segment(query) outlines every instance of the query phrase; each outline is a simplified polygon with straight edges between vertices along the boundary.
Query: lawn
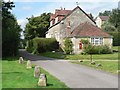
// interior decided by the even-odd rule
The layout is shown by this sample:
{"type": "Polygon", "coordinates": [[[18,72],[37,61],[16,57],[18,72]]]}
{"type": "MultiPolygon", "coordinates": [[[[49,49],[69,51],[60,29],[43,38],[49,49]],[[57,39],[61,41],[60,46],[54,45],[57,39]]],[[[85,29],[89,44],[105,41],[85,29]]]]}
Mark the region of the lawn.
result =
{"type": "Polygon", "coordinates": [[[41,87],[37,86],[38,78],[34,78],[33,74],[34,70],[34,66],[32,69],[26,69],[26,62],[23,64],[19,64],[17,59],[17,61],[9,61],[5,60],[3,61],[2,62],[2,88],[68,88],[65,84],[53,76],[51,75],[46,71],[41,68],[41,72],[46,74],[47,76],[47,87],[41,87]]]}
{"type": "Polygon", "coordinates": [[[45,53],[40,53],[40,55],[48,57],[60,59],[64,59],[65,55],[63,53],[55,52],[43,52],[45,53]]]}
{"type": "Polygon", "coordinates": [[[0,90],[2,89],[2,74],[1,76],[2,70],[2,61],[0,59],[0,90]]]}
{"type": "MultiPolygon", "coordinates": [[[[62,53],[56,52],[55,53],[51,52],[44,52],[46,53],[41,53],[40,55],[48,57],[60,59],[71,60],[82,60],[80,59],[85,60],[90,60],[90,55],[80,55],[82,54],[74,55],[66,55],[62,53]]],[[[94,61],[95,60],[118,60],[118,52],[114,52],[113,54],[96,54],[92,55],[94,61]]],[[[120,46],[113,46],[113,50],[116,51],[118,51],[118,47],[120,46]]]]}
{"type": "Polygon", "coordinates": [[[115,74],[117,74],[118,66],[118,62],[116,61],[96,61],[95,60],[96,65],[93,65],[90,64],[90,61],[86,61],[80,62],[76,61],[72,61],[72,63],[84,65],[95,68],[99,70],[101,70],[115,74]],[[97,64],[100,64],[103,65],[98,67],[96,66],[97,64]]]}
{"type": "MultiPolygon", "coordinates": [[[[82,60],[80,59],[85,60],[90,60],[90,55],[83,55],[79,54],[75,55],[66,55],[61,53],[57,53],[56,51],[56,53],[50,52],[44,52],[46,53],[41,53],[40,55],[48,57],[60,59],[73,60],[82,60]]],[[[118,53],[116,52],[117,53],[109,54],[96,54],[92,55],[94,61],[95,60],[118,60],[118,53]]]]}

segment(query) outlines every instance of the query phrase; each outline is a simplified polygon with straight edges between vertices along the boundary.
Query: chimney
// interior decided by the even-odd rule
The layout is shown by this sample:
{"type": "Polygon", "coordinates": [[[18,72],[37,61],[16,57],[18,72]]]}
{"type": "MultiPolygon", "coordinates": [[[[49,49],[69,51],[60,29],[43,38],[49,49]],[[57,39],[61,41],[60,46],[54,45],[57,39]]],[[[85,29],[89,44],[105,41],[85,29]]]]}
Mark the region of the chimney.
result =
{"type": "Polygon", "coordinates": [[[65,11],[65,8],[64,9],[65,11]]]}

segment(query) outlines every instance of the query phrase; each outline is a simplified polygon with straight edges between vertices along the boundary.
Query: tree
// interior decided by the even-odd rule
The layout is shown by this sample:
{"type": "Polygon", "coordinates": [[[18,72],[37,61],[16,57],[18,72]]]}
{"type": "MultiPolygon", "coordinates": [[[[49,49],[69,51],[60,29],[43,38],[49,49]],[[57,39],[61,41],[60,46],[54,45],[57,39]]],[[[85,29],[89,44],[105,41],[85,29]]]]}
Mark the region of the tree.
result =
{"type": "Polygon", "coordinates": [[[116,26],[114,26],[110,23],[109,22],[105,22],[102,26],[102,29],[107,32],[113,32],[118,30],[114,27],[116,26]]]}
{"type": "Polygon", "coordinates": [[[5,2],[7,3],[3,2],[2,5],[2,24],[3,22],[2,27],[2,56],[5,57],[9,56],[13,56],[17,55],[19,43],[20,37],[20,33],[21,29],[17,22],[16,18],[14,16],[9,10],[13,10],[11,9],[16,6],[12,5],[15,3],[11,2],[5,2]]]}
{"type": "Polygon", "coordinates": [[[119,40],[120,42],[119,38],[120,40],[119,30],[120,32],[120,10],[118,9],[114,9],[110,12],[105,12],[108,14],[106,14],[107,16],[109,13],[109,18],[110,16],[109,20],[102,25],[102,28],[105,32],[106,31],[113,36],[113,45],[115,46],[119,46],[120,44],[119,40]]]}
{"type": "Polygon", "coordinates": [[[113,8],[112,13],[110,16],[109,22],[114,25],[117,29],[119,32],[120,28],[120,10],[118,9],[114,9],[113,8]]]}
{"type": "Polygon", "coordinates": [[[47,30],[48,32],[49,23],[50,13],[44,13],[39,16],[37,17],[32,16],[31,18],[27,18],[28,22],[26,25],[25,30],[25,38],[28,40],[32,39],[36,37],[45,37],[45,34],[47,30]]]}
{"type": "Polygon", "coordinates": [[[103,12],[101,12],[100,11],[99,16],[110,16],[111,15],[111,11],[107,11],[107,10],[103,12]]]}

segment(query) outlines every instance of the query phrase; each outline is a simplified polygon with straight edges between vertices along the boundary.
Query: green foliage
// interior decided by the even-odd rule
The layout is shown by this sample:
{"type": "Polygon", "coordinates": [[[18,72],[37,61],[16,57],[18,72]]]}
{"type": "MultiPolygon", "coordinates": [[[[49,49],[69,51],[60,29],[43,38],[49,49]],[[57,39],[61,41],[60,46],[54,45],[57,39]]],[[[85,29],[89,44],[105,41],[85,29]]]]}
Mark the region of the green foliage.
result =
{"type": "Polygon", "coordinates": [[[64,42],[64,47],[65,45],[64,50],[66,54],[71,54],[73,50],[73,45],[72,41],[68,38],[66,38],[64,42]]]}
{"type": "Polygon", "coordinates": [[[55,40],[57,39],[51,38],[37,38],[39,37],[32,39],[34,40],[29,40],[27,49],[28,51],[33,53],[34,54],[38,54],[44,52],[50,51],[54,51],[58,49],[59,47],[59,45],[57,41],[55,40]]]}
{"type": "Polygon", "coordinates": [[[109,22],[105,22],[102,26],[102,29],[107,32],[111,32],[116,31],[118,30],[114,27],[116,26],[114,26],[110,23],[109,22]]]}
{"type": "Polygon", "coordinates": [[[13,56],[17,55],[18,48],[20,39],[20,32],[22,31],[19,25],[18,24],[16,19],[13,14],[12,15],[10,11],[8,10],[13,8],[11,7],[14,7],[13,2],[9,2],[5,3],[3,1],[2,14],[2,24],[3,22],[2,27],[2,56],[5,57],[9,56],[13,56]]]}
{"type": "Polygon", "coordinates": [[[108,54],[112,53],[112,51],[107,45],[99,46],[94,46],[90,44],[89,44],[85,46],[84,47],[84,52],[90,54],[108,54]]]}
{"type": "Polygon", "coordinates": [[[101,12],[100,11],[99,16],[110,16],[111,15],[111,11],[103,11],[105,12],[101,12]]]}
{"type": "Polygon", "coordinates": [[[113,24],[118,30],[120,30],[120,26],[119,28],[120,24],[120,10],[118,9],[114,9],[113,8],[112,13],[110,17],[109,22],[113,24]]]}
{"type": "Polygon", "coordinates": [[[80,39],[82,40],[80,41],[84,44],[89,44],[90,43],[89,40],[80,39]]]}
{"type": "Polygon", "coordinates": [[[105,31],[106,31],[111,35],[113,36],[113,45],[115,46],[119,46],[120,44],[120,39],[119,41],[120,37],[120,34],[119,36],[120,33],[119,34],[120,29],[120,17],[119,19],[120,15],[120,10],[118,9],[113,9],[110,14],[109,16],[110,16],[109,20],[102,25],[102,29],[105,31]]]}
{"type": "Polygon", "coordinates": [[[29,40],[34,38],[37,37],[45,37],[45,34],[47,30],[48,32],[49,23],[50,13],[42,13],[44,14],[40,14],[42,15],[37,17],[32,16],[31,18],[26,18],[28,19],[28,23],[26,24],[25,31],[25,39],[29,40]]]}
{"type": "Polygon", "coordinates": [[[120,32],[109,32],[109,34],[113,36],[113,46],[120,46],[120,32]]]}
{"type": "Polygon", "coordinates": [[[33,40],[29,40],[27,41],[27,45],[26,49],[28,52],[32,53],[34,49],[33,44],[33,40]]]}
{"type": "Polygon", "coordinates": [[[103,13],[99,13],[100,17],[101,15],[105,16],[109,16],[110,17],[108,21],[107,22],[102,25],[104,26],[102,26],[104,30],[109,32],[114,31],[120,31],[120,17],[119,19],[120,15],[120,10],[118,9],[114,9],[111,11],[106,11],[103,13]]]}

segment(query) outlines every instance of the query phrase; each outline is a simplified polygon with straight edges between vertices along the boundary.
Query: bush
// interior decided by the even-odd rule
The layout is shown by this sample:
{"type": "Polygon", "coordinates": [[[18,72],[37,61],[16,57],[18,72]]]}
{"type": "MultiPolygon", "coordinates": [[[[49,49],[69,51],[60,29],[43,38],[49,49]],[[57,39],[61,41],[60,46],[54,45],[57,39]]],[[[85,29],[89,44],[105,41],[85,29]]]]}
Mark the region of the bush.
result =
{"type": "Polygon", "coordinates": [[[56,51],[59,47],[59,43],[55,40],[57,39],[51,38],[34,38],[33,41],[33,47],[34,49],[32,53],[36,54],[49,51],[56,51]]]}
{"type": "Polygon", "coordinates": [[[67,54],[71,54],[73,50],[73,48],[72,50],[73,45],[72,41],[68,38],[66,38],[64,44],[65,47],[64,48],[65,53],[67,54]]]}
{"type": "Polygon", "coordinates": [[[84,47],[84,52],[90,54],[108,54],[112,53],[112,51],[107,45],[99,46],[94,46],[90,44],[86,45],[84,47]]]}

